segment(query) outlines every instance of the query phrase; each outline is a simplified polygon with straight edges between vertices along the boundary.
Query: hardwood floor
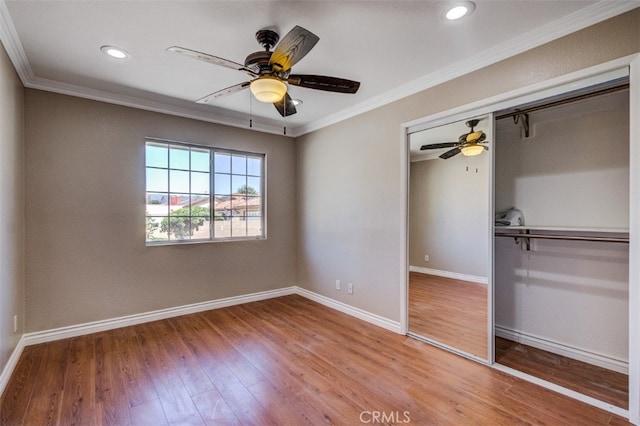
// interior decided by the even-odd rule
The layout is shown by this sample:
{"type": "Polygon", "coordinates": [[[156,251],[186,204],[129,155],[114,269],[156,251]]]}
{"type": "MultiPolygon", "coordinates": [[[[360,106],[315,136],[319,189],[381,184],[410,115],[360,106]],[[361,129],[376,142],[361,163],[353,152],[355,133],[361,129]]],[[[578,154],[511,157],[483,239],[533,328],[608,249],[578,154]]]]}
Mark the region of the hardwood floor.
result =
{"type": "Polygon", "coordinates": [[[496,337],[495,352],[495,358],[496,362],[545,380],[576,391],[622,408],[628,409],[628,376],[624,374],[602,368],[508,340],[496,337]]]}
{"type": "Polygon", "coordinates": [[[0,425],[76,425],[248,424],[265,425],[406,423],[432,425],[489,425],[544,424],[549,425],[626,424],[624,419],[410,338],[390,332],[297,296],[279,298],[179,317],[48,343],[26,347],[0,402],[0,425]]]}
{"type": "Polygon", "coordinates": [[[487,346],[488,342],[487,325],[487,286],[481,284],[436,276],[410,272],[409,283],[409,331],[432,339],[484,359],[488,356],[487,346]]]}

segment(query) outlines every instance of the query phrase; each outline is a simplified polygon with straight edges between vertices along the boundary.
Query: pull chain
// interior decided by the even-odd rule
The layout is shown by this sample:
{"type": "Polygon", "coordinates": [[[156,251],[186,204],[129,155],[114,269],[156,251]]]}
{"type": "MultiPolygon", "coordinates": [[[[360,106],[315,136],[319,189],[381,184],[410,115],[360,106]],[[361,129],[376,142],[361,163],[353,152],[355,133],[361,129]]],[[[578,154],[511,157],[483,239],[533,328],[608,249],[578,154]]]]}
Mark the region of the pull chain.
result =
{"type": "Polygon", "coordinates": [[[253,122],[252,118],[253,114],[252,111],[252,107],[253,97],[251,92],[249,90],[250,104],[250,120],[249,127],[252,128],[253,126],[253,122]]]}
{"type": "Polygon", "coordinates": [[[287,107],[287,102],[286,95],[287,97],[286,93],[285,96],[282,101],[283,101],[283,134],[286,135],[286,125],[287,107]]]}

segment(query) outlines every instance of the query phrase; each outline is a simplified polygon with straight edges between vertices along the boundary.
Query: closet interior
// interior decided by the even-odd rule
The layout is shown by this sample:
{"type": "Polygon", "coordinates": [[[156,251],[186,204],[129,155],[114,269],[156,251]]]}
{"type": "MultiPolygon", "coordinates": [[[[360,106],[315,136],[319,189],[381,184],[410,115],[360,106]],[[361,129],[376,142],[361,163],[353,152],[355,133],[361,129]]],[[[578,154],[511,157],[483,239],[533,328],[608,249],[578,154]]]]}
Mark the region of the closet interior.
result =
{"type": "Polygon", "coordinates": [[[623,409],[628,409],[629,299],[629,79],[620,79],[593,87],[495,113],[494,168],[494,209],[496,216],[493,231],[494,358],[496,363],[561,386],[623,409]]]}

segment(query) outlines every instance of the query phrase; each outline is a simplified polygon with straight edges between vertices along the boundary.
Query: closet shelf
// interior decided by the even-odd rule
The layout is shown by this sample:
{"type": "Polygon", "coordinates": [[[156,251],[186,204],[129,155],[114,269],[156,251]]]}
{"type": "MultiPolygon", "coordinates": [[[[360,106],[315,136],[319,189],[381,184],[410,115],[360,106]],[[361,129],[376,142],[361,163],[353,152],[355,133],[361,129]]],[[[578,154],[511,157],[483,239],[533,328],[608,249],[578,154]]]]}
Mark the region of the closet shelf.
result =
{"type": "Polygon", "coordinates": [[[522,242],[526,250],[530,250],[530,239],[546,239],[576,241],[587,241],[617,243],[629,243],[629,230],[622,228],[601,228],[542,226],[496,226],[494,233],[496,237],[508,237],[513,238],[518,243],[522,242]]]}
{"type": "Polygon", "coordinates": [[[559,226],[529,225],[523,225],[521,226],[495,226],[495,230],[497,231],[501,229],[512,230],[548,231],[551,232],[592,233],[601,233],[624,234],[629,234],[629,228],[594,227],[581,227],[559,226]]]}

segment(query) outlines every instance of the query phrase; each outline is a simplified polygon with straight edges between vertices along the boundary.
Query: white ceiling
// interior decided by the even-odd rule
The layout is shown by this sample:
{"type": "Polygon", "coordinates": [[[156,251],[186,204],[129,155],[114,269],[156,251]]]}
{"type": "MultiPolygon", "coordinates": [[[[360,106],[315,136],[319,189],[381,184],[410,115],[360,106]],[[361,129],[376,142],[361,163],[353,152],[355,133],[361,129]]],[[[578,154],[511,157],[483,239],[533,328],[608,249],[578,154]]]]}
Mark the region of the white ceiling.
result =
{"type": "Polygon", "coordinates": [[[456,22],[445,21],[443,15],[451,1],[333,1],[329,0],[307,1],[156,1],[142,0],[130,1],[0,0],[0,37],[25,86],[248,128],[251,108],[255,130],[282,133],[285,124],[290,136],[297,136],[379,106],[505,58],[639,6],[638,0],[604,1],[569,0],[565,1],[476,1],[475,13],[456,22]],[[261,49],[254,37],[256,30],[267,27],[277,29],[281,37],[296,25],[302,26],[319,36],[320,40],[313,50],[293,68],[293,73],[326,75],[361,81],[360,91],[354,95],[330,93],[295,87],[289,87],[290,96],[304,100],[297,113],[284,121],[272,105],[250,100],[249,90],[218,99],[208,105],[194,104],[195,100],[215,91],[247,80],[247,74],[166,52],[167,47],[177,45],[201,51],[242,63],[248,54],[261,49]],[[116,45],[128,51],[132,57],[120,62],[101,54],[102,45],[116,45]]]}

